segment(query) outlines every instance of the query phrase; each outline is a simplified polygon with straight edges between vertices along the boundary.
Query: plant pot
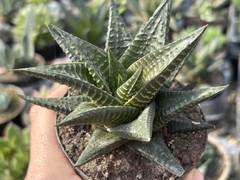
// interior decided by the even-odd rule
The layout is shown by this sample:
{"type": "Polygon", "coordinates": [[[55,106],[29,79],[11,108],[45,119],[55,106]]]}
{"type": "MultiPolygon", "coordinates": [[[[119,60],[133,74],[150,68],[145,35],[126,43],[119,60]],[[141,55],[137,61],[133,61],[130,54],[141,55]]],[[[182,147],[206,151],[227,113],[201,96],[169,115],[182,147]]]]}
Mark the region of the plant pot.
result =
{"type": "MultiPolygon", "coordinates": [[[[208,138],[208,142],[211,147],[212,147],[213,153],[207,160],[206,162],[203,162],[205,167],[203,169],[203,165],[199,170],[201,171],[205,168],[204,172],[202,172],[204,175],[204,179],[207,180],[211,180],[215,179],[220,180],[228,180],[231,172],[232,165],[230,156],[227,151],[225,147],[216,139],[217,138],[209,134],[208,138]]],[[[203,159],[205,155],[204,153],[203,157],[203,159]]]]}
{"type": "Polygon", "coordinates": [[[4,129],[8,122],[12,120],[21,113],[25,105],[25,101],[17,96],[17,94],[24,95],[24,93],[22,89],[14,85],[1,85],[0,83],[0,91],[4,92],[10,95],[11,97],[11,102],[8,107],[8,109],[2,112],[0,112],[0,132],[1,136],[4,129]]]}
{"type": "MultiPolygon", "coordinates": [[[[200,104],[204,113],[205,117],[207,121],[219,120],[223,119],[229,106],[229,103],[227,99],[230,92],[230,87],[223,92],[215,97],[200,104]]],[[[219,68],[218,72],[220,76],[221,75],[223,79],[222,83],[217,85],[226,85],[231,83],[232,75],[232,71],[231,66],[229,61],[228,60],[219,68]]],[[[216,80],[216,77],[213,77],[213,80],[216,80]]]]}
{"type": "MultiPolygon", "coordinates": [[[[87,125],[77,125],[75,126],[56,127],[57,137],[61,147],[67,158],[81,178],[85,180],[94,179],[96,180],[101,179],[180,179],[183,177],[177,177],[146,158],[137,154],[123,145],[109,153],[87,163],[80,167],[74,167],[74,164],[87,144],[93,130],[95,126],[87,125]]],[[[194,167],[203,154],[207,138],[207,130],[183,134],[184,133],[172,134],[167,133],[166,127],[164,127],[161,132],[166,143],[174,156],[179,159],[185,170],[184,176],[194,167]]],[[[181,114],[179,118],[191,119],[191,120],[204,122],[205,120],[204,116],[199,106],[191,108],[187,113],[181,114]]],[[[60,121],[65,116],[61,114],[57,114],[56,123],[60,121]]]]}
{"type": "Polygon", "coordinates": [[[236,7],[233,3],[230,5],[229,12],[229,24],[227,32],[227,46],[228,54],[231,59],[238,60],[240,47],[240,31],[238,29],[239,16],[239,12],[238,12],[236,7]]]}

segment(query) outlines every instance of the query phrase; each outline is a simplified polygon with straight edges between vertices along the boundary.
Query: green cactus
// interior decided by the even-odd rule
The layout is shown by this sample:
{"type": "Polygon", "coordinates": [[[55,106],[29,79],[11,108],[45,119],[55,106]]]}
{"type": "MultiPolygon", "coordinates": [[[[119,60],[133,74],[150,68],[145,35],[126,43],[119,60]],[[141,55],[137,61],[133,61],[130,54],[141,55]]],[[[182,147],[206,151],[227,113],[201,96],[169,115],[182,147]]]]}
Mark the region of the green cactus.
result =
{"type": "Polygon", "coordinates": [[[168,44],[166,43],[168,35],[171,7],[171,0],[165,0],[159,6],[147,23],[144,24],[133,40],[120,16],[113,0],[111,0],[109,22],[106,45],[105,51],[52,25],[48,27],[57,42],[71,59],[72,63],[20,69],[15,70],[24,73],[70,86],[73,89],[77,90],[81,95],[71,96],[60,98],[37,98],[21,96],[25,100],[67,115],[57,126],[65,126],[83,124],[96,124],[97,128],[93,133],[88,144],[76,163],[75,166],[80,166],[124,144],[171,172],[177,176],[181,176],[185,171],[180,163],[171,153],[164,141],[162,137],[160,129],[171,121],[169,132],[183,132],[196,131],[211,128],[211,125],[204,123],[197,123],[181,119],[174,119],[177,115],[204,101],[222,92],[227,86],[214,87],[197,90],[191,90],[193,84],[174,91],[169,89],[169,85],[174,81],[176,76],[201,37],[206,27],[202,27],[183,38],[168,44]]]}
{"type": "Polygon", "coordinates": [[[22,130],[16,125],[12,123],[9,123],[5,128],[4,133],[4,137],[0,138],[0,174],[1,179],[8,180],[23,180],[26,174],[29,162],[30,154],[30,129],[29,127],[22,130]]]}
{"type": "Polygon", "coordinates": [[[11,69],[16,68],[27,67],[36,66],[36,62],[34,61],[35,55],[35,50],[33,36],[33,28],[35,23],[36,13],[35,15],[35,10],[36,9],[32,8],[27,17],[25,22],[24,23],[24,28],[23,33],[21,37],[21,41],[18,42],[11,46],[11,47],[3,42],[4,41],[0,40],[0,66],[1,66],[8,70],[13,70],[11,69]]]}
{"type": "Polygon", "coordinates": [[[15,17],[13,22],[14,24],[13,31],[13,35],[16,42],[21,42],[23,36],[25,32],[25,24],[26,20],[29,16],[33,8],[35,13],[36,19],[33,23],[33,33],[32,31],[34,45],[38,48],[42,48],[45,46],[50,46],[54,44],[54,41],[45,24],[49,24],[53,23],[55,24],[59,22],[59,16],[58,9],[60,9],[60,5],[56,2],[52,2],[47,4],[48,1],[44,3],[45,2],[41,2],[29,1],[31,2],[19,10],[18,14],[15,17]]]}

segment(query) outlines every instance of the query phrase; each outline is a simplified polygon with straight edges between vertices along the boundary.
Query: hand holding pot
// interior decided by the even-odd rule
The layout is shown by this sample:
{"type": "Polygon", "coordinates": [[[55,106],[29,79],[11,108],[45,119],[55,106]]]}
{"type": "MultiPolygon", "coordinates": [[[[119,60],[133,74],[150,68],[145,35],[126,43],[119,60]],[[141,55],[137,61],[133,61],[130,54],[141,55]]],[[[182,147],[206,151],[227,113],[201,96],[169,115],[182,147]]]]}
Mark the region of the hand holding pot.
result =
{"type": "MultiPolygon", "coordinates": [[[[62,151],[61,147],[58,143],[55,132],[55,117],[56,113],[54,111],[35,105],[34,104],[30,111],[31,127],[31,135],[30,158],[30,162],[27,174],[25,180],[42,180],[53,179],[64,180],[68,179],[75,180],[82,180],[76,173],[62,151]]],[[[61,97],[65,94],[67,90],[67,86],[61,86],[48,97],[61,97]]]]}

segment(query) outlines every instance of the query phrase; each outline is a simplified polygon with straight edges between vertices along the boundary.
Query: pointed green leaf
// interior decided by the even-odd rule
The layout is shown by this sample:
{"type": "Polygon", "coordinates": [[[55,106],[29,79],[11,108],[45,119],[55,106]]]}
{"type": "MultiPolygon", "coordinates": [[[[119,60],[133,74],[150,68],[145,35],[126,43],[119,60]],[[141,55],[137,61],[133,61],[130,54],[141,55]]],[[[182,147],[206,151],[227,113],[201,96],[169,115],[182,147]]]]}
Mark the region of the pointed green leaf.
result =
{"type": "Polygon", "coordinates": [[[170,16],[170,12],[171,8],[172,0],[164,0],[155,11],[154,13],[147,23],[143,25],[133,41],[120,59],[120,61],[125,68],[127,68],[133,63],[148,53],[160,48],[161,46],[165,45],[166,41],[168,37],[169,24],[170,16]]]}
{"type": "Polygon", "coordinates": [[[139,69],[123,84],[118,88],[115,94],[115,96],[120,102],[124,103],[128,101],[136,92],[140,90],[142,83],[141,77],[142,73],[142,67],[139,67],[139,69]]]}
{"type": "MultiPolygon", "coordinates": [[[[49,72],[53,74],[60,74],[74,78],[82,80],[87,81],[90,83],[95,84],[95,82],[90,75],[88,70],[83,62],[76,62],[74,63],[58,64],[43,66],[38,66],[37,69],[39,71],[45,71],[49,72]]],[[[17,69],[16,71],[18,71],[17,69]]]]}
{"type": "Polygon", "coordinates": [[[165,169],[174,174],[177,176],[181,176],[184,172],[185,171],[178,160],[172,155],[165,143],[160,132],[154,132],[153,135],[152,139],[150,142],[130,141],[130,142],[126,144],[129,148],[139,153],[143,156],[158,164],[165,169]]]}
{"type": "Polygon", "coordinates": [[[219,94],[223,91],[229,86],[227,84],[226,86],[222,86],[207,88],[189,91],[160,91],[155,100],[155,101],[157,105],[156,114],[154,122],[154,127],[155,129],[159,128],[163,126],[173,118],[180,113],[192,107],[197,105],[202,102],[211,98],[219,94]]]}
{"type": "Polygon", "coordinates": [[[28,61],[31,65],[32,60],[33,62],[35,50],[34,49],[34,31],[36,23],[36,10],[34,6],[33,5],[29,12],[26,18],[25,22],[24,33],[21,42],[21,47],[23,51],[23,55],[24,61],[28,61]]]}
{"type": "Polygon", "coordinates": [[[80,156],[78,160],[75,164],[74,166],[80,166],[100,156],[112,151],[113,150],[126,143],[128,140],[120,138],[117,136],[113,134],[106,131],[100,129],[96,129],[91,136],[91,137],[86,147],[80,156]]]}
{"type": "Polygon", "coordinates": [[[66,125],[88,124],[97,124],[104,125],[108,127],[112,127],[117,126],[124,123],[127,123],[135,119],[139,115],[140,111],[141,110],[132,107],[116,106],[111,106],[97,107],[92,104],[86,103],[82,103],[72,112],[67,116],[58,124],[59,126],[66,125]]]}
{"type": "Polygon", "coordinates": [[[133,121],[129,123],[106,129],[110,132],[115,134],[116,135],[125,139],[135,140],[142,141],[150,141],[152,136],[152,127],[155,114],[156,105],[155,102],[153,102],[147,107],[146,107],[136,120],[133,121]]]}
{"type": "Polygon", "coordinates": [[[162,86],[167,80],[171,74],[179,65],[183,63],[187,58],[186,58],[196,45],[205,29],[205,26],[192,33],[187,37],[183,40],[179,40],[174,42],[169,45],[164,46],[158,50],[152,52],[143,57],[133,64],[128,68],[128,73],[131,73],[131,71],[135,71],[139,66],[144,66],[143,73],[143,78],[145,85],[130,99],[124,104],[125,106],[142,107],[151,102],[158,92],[162,86]]]}
{"type": "Polygon", "coordinates": [[[157,76],[161,71],[167,67],[167,65],[172,64],[173,67],[169,66],[172,68],[168,70],[172,72],[179,66],[176,66],[173,62],[180,61],[176,63],[182,65],[189,56],[192,51],[200,40],[201,36],[207,27],[208,26],[203,26],[185,37],[168,44],[158,49],[147,54],[141,58],[139,59],[130,66],[129,66],[127,70],[128,74],[132,74],[141,66],[143,66],[143,75],[145,82],[149,81],[151,79],[155,76],[157,76]]]}
{"type": "Polygon", "coordinates": [[[72,88],[77,90],[81,93],[87,96],[96,104],[101,106],[102,105],[121,105],[121,103],[110,94],[87,82],[88,81],[81,80],[78,78],[71,77],[70,75],[62,73],[61,71],[49,71],[49,70],[44,68],[44,67],[39,66],[37,67],[18,69],[14,70],[20,72],[30,75],[47,80],[60,83],[60,84],[64,84],[72,88]]]}
{"type": "Polygon", "coordinates": [[[119,78],[123,81],[125,82],[127,79],[127,72],[125,68],[119,63],[112,53],[110,49],[108,49],[109,68],[109,85],[112,92],[114,92],[119,86],[119,78]]]}
{"type": "Polygon", "coordinates": [[[40,98],[18,95],[18,96],[27,101],[32,103],[55,111],[60,112],[64,114],[68,114],[74,110],[80,103],[90,101],[90,99],[86,96],[83,95],[79,96],[74,96],[59,98],[40,98]]]}
{"type": "Polygon", "coordinates": [[[120,59],[120,58],[123,54],[132,40],[132,38],[130,34],[127,29],[125,24],[121,17],[113,0],[111,0],[110,9],[109,21],[107,37],[106,46],[106,51],[109,47],[113,53],[113,55],[117,58],[115,59],[120,59]]]}
{"type": "Polygon", "coordinates": [[[213,129],[214,127],[214,126],[207,123],[197,122],[189,120],[180,119],[178,118],[174,118],[174,119],[170,121],[167,125],[167,129],[168,133],[174,134],[175,133],[185,133],[197,131],[204,130],[213,129]]]}
{"type": "Polygon", "coordinates": [[[82,61],[85,62],[90,74],[91,74],[93,78],[100,88],[108,92],[110,92],[107,81],[108,77],[108,64],[107,53],[101,49],[87,42],[68,33],[52,25],[50,27],[49,25],[49,30],[52,35],[57,42],[63,50],[73,62],[78,62],[82,61]]]}

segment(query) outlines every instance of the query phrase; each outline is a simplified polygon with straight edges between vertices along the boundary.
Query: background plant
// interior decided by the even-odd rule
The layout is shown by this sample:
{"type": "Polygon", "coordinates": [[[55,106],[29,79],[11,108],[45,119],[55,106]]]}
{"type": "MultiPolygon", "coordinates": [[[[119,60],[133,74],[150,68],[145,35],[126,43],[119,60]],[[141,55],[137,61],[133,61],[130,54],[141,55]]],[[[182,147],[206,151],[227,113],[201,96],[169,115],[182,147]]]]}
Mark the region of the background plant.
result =
{"type": "Polygon", "coordinates": [[[16,125],[12,123],[9,123],[5,128],[4,135],[5,136],[0,138],[0,174],[1,179],[8,180],[20,180],[24,179],[27,171],[29,160],[29,155],[30,149],[29,151],[30,143],[30,129],[29,127],[22,130],[16,125]]]}
{"type": "Polygon", "coordinates": [[[25,24],[26,20],[31,12],[32,9],[34,9],[35,17],[36,15],[35,21],[38,21],[33,23],[33,36],[34,46],[39,49],[40,49],[46,46],[50,46],[54,44],[54,41],[46,26],[46,24],[50,24],[52,23],[60,25],[59,21],[60,21],[61,16],[60,9],[60,5],[58,2],[51,0],[40,1],[36,0],[28,0],[26,5],[20,9],[19,10],[13,21],[14,25],[13,31],[13,35],[16,42],[20,42],[25,32],[25,24]]]}
{"type": "Polygon", "coordinates": [[[106,31],[106,21],[108,10],[108,6],[106,1],[104,0],[101,1],[97,0],[92,0],[87,3],[83,0],[78,0],[74,1],[70,1],[72,2],[69,4],[62,4],[62,8],[64,13],[65,13],[65,17],[63,20],[64,25],[64,29],[68,32],[76,36],[88,41],[93,44],[98,46],[102,46],[105,42],[104,39],[104,35],[106,31]]]}
{"type": "Polygon", "coordinates": [[[27,67],[34,66],[37,64],[34,60],[35,55],[35,51],[33,37],[33,30],[36,16],[35,15],[35,10],[36,9],[32,8],[26,19],[24,23],[24,34],[20,37],[22,37],[20,42],[16,43],[11,46],[5,43],[0,39],[0,65],[6,69],[6,70],[10,70],[14,68],[27,67]]]}
{"type": "Polygon", "coordinates": [[[184,119],[176,119],[177,115],[222,92],[227,86],[214,87],[197,90],[192,90],[194,83],[174,91],[170,89],[171,85],[182,66],[198,42],[206,27],[202,27],[183,38],[168,44],[167,43],[171,6],[171,1],[165,0],[156,10],[148,22],[143,25],[134,39],[132,38],[118,12],[115,3],[111,1],[108,31],[105,50],[101,49],[54,26],[49,26],[49,30],[54,38],[71,60],[72,63],[20,69],[15,70],[17,71],[70,86],[82,95],[77,95],[60,98],[38,98],[19,96],[26,100],[62,113],[66,115],[64,119],[57,126],[65,126],[87,124],[96,124],[96,128],[92,135],[90,141],[74,166],[80,166],[124,144],[128,147],[153,161],[163,167],[176,176],[181,176],[185,171],[180,163],[171,153],[163,139],[160,130],[163,126],[168,125],[168,129],[170,133],[195,131],[212,128],[211,125],[204,123],[197,123],[184,119]]]}
{"type": "MultiPolygon", "coordinates": [[[[131,14],[129,17],[131,19],[129,20],[131,27],[131,32],[133,35],[137,35],[136,34],[141,25],[148,20],[155,10],[156,8],[163,0],[153,0],[149,1],[141,0],[128,0],[127,3],[127,8],[130,10],[131,14]]],[[[182,18],[183,13],[184,9],[184,5],[183,4],[184,0],[175,0],[177,1],[173,1],[173,5],[170,24],[171,29],[178,31],[179,30],[178,26],[177,21],[182,18]]]]}
{"type": "Polygon", "coordinates": [[[223,7],[228,3],[229,3],[229,0],[195,0],[192,5],[189,11],[186,13],[188,17],[194,17],[199,18],[203,21],[208,22],[213,22],[218,20],[220,16],[221,17],[227,17],[228,11],[228,9],[223,7]]]}

